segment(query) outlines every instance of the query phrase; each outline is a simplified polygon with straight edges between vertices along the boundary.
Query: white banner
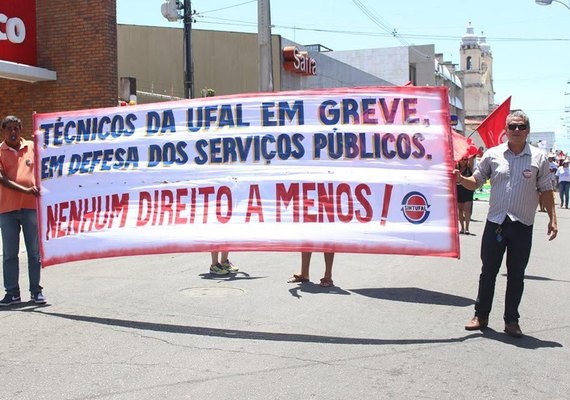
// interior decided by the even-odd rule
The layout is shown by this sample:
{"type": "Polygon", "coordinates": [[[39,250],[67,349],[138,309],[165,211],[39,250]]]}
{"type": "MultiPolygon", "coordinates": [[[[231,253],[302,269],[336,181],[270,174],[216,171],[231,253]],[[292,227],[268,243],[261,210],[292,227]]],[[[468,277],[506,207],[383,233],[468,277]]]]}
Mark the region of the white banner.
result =
{"type": "Polygon", "coordinates": [[[322,251],[446,256],[459,257],[459,250],[447,97],[445,88],[423,87],[371,87],[217,97],[123,107],[35,115],[36,175],[41,187],[39,214],[43,265],[103,257],[174,252],[229,251],[322,251]]]}

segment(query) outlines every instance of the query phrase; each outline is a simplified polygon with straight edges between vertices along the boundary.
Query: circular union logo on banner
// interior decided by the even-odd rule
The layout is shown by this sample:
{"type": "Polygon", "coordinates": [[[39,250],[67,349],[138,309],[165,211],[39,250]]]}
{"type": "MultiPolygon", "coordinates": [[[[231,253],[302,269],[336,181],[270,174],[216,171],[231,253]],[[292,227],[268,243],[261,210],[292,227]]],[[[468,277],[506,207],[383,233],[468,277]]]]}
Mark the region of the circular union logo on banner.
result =
{"type": "Polygon", "coordinates": [[[402,211],[404,216],[410,223],[415,224],[420,224],[426,221],[429,216],[430,212],[429,210],[430,206],[426,198],[422,193],[414,191],[407,194],[402,201],[402,211]]]}

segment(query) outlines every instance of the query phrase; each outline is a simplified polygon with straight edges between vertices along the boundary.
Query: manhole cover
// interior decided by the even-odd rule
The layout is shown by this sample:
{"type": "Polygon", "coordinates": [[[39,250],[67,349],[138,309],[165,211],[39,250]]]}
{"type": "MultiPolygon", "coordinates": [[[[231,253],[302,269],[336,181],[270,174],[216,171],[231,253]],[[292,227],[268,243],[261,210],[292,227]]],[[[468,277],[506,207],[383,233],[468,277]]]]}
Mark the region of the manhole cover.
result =
{"type": "Polygon", "coordinates": [[[180,290],[182,293],[190,297],[221,297],[238,296],[244,294],[245,290],[239,288],[227,287],[193,287],[180,290]]]}

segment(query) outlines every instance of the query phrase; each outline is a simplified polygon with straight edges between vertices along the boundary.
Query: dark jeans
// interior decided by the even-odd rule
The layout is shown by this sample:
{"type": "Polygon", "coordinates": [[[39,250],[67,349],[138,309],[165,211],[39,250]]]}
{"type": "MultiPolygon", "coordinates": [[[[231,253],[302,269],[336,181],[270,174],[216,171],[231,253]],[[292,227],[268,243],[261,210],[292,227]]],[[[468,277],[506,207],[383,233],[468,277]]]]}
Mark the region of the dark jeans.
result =
{"type": "Polygon", "coordinates": [[[2,235],[3,263],[3,272],[4,286],[7,294],[12,295],[20,295],[19,278],[19,267],[20,233],[22,229],[27,252],[29,281],[29,289],[32,294],[38,293],[42,291],[40,284],[41,263],[39,249],[39,242],[36,210],[32,209],[23,209],[19,210],[0,214],[0,227],[2,235]]]}
{"type": "Polygon", "coordinates": [[[481,249],[482,271],[480,275],[478,294],[475,306],[475,316],[486,318],[491,311],[495,288],[496,278],[506,249],[507,255],[506,261],[507,271],[507,287],[506,292],[504,318],[505,322],[518,322],[520,316],[518,310],[524,288],[524,275],[531,251],[533,226],[528,226],[518,222],[513,222],[508,218],[501,224],[497,224],[487,221],[482,239],[481,249]],[[500,235],[498,232],[500,227],[500,235]]]}
{"type": "Polygon", "coordinates": [[[570,182],[566,181],[560,181],[559,184],[559,193],[561,202],[560,207],[564,206],[564,207],[568,208],[569,202],[570,182]]]}

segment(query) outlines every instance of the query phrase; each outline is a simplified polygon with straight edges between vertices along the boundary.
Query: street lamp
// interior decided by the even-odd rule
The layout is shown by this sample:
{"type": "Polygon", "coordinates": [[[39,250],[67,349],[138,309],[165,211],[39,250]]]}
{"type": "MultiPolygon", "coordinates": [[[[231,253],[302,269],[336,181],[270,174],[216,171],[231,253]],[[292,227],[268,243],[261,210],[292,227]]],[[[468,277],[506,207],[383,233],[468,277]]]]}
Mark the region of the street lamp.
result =
{"type": "Polygon", "coordinates": [[[557,0],[535,0],[535,2],[536,4],[545,6],[550,5],[554,2],[559,3],[566,7],[566,8],[570,10],[570,6],[567,4],[561,1],[557,0]]]}
{"type": "Polygon", "coordinates": [[[184,81],[185,87],[185,98],[193,98],[193,71],[191,39],[191,28],[193,17],[193,13],[191,10],[191,4],[190,0],[184,0],[183,4],[180,0],[165,0],[161,7],[162,14],[169,22],[176,22],[179,20],[183,20],[184,28],[184,42],[185,64],[185,77],[184,81]]]}

